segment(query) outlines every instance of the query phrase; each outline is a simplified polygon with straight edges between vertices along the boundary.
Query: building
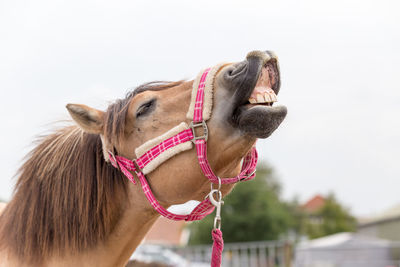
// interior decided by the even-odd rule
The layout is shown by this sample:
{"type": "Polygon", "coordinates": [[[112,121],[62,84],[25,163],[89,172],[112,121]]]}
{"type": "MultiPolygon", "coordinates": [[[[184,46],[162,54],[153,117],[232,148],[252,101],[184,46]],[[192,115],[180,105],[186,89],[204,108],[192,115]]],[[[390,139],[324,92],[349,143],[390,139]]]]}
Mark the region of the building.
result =
{"type": "Polygon", "coordinates": [[[362,218],[358,219],[358,233],[368,236],[373,237],[391,240],[394,241],[400,241],[400,204],[399,204],[381,213],[374,216],[367,218],[362,218]]]}
{"type": "Polygon", "coordinates": [[[308,213],[313,213],[317,211],[323,207],[325,203],[325,198],[318,194],[317,194],[306,202],[306,203],[301,206],[302,210],[308,213]]]}
{"type": "Polygon", "coordinates": [[[318,225],[322,223],[322,219],[321,217],[316,215],[316,212],[320,210],[325,204],[326,200],[322,195],[317,194],[306,202],[306,203],[301,206],[301,208],[307,215],[309,224],[313,224],[318,225]]]}
{"type": "Polygon", "coordinates": [[[312,240],[304,241],[298,244],[295,251],[295,260],[294,267],[318,267],[322,266],[327,267],[356,267],[360,266],[365,267],[391,267],[398,266],[399,260],[400,246],[390,241],[372,237],[367,237],[359,234],[344,232],[312,240]]]}

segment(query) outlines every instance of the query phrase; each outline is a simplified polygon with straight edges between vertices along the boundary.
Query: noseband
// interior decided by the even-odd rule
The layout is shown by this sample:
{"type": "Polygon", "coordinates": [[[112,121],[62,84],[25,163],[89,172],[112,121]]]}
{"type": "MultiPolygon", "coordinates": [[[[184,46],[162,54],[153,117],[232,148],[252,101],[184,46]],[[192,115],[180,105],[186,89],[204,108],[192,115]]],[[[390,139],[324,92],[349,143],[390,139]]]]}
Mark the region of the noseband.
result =
{"type": "Polygon", "coordinates": [[[208,130],[206,121],[210,119],[211,115],[213,91],[213,86],[216,74],[224,66],[222,64],[209,68],[200,73],[194,82],[191,102],[187,116],[192,122],[188,125],[183,122],[160,136],[146,142],[135,150],[137,158],[132,160],[114,154],[109,151],[109,158],[112,165],[121,170],[128,179],[134,184],[137,184],[131,171],[135,172],[139,180],[144,193],[152,207],[161,215],[172,220],[182,220],[189,221],[200,220],[212,212],[216,206],[217,210],[214,222],[214,229],[212,233],[214,242],[212,266],[220,266],[220,254],[219,257],[219,264],[214,249],[217,253],[222,253],[223,244],[222,237],[220,230],[221,223],[220,210],[223,203],[220,189],[222,184],[230,184],[249,180],[255,177],[256,166],[258,157],[255,145],[244,158],[242,164],[241,171],[236,177],[228,178],[221,178],[214,174],[207,159],[207,148],[208,130]],[[190,214],[185,215],[175,214],[169,211],[160,205],[153,194],[145,176],[169,158],[181,152],[192,148],[194,143],[199,164],[203,173],[211,183],[211,190],[204,200],[198,204],[190,214]],[[196,135],[196,128],[202,128],[202,135],[196,135]],[[213,184],[219,185],[215,190],[213,184]]]}

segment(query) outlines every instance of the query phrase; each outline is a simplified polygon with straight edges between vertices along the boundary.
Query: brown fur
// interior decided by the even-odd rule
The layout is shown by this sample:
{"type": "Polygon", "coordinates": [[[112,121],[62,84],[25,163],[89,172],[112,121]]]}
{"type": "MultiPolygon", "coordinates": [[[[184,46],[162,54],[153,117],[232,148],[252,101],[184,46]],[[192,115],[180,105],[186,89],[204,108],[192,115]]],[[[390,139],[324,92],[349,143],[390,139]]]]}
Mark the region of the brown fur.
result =
{"type": "MultiPolygon", "coordinates": [[[[6,248],[13,256],[28,262],[38,264],[48,257],[61,255],[67,250],[71,253],[81,252],[92,248],[100,242],[105,240],[113,230],[122,215],[127,194],[126,185],[128,180],[123,176],[121,172],[104,161],[100,135],[86,133],[75,126],[68,126],[40,139],[36,148],[33,149],[20,169],[18,180],[16,184],[13,198],[4,210],[0,217],[0,249],[6,248]]],[[[104,116],[104,131],[105,139],[113,146],[121,142],[125,133],[125,127],[129,109],[129,104],[133,97],[139,93],[148,90],[158,91],[179,85],[183,82],[173,83],[152,83],[141,86],[110,106],[104,116]]]]}
{"type": "Polygon", "coordinates": [[[66,249],[76,252],[92,247],[111,233],[121,215],[123,201],[126,197],[125,185],[126,181],[119,171],[104,162],[101,141],[99,136],[84,133],[74,125],[60,130],[55,133],[44,138],[40,144],[32,151],[28,159],[22,166],[15,190],[14,196],[0,217],[0,243],[19,258],[23,258],[31,262],[37,262],[53,254],[60,255],[66,249]]]}
{"type": "Polygon", "coordinates": [[[2,212],[5,208],[7,204],[2,202],[0,202],[0,216],[2,212]]]}
{"type": "Polygon", "coordinates": [[[114,144],[121,144],[122,138],[124,136],[125,132],[127,117],[128,117],[129,105],[132,99],[138,94],[142,92],[150,90],[155,91],[163,90],[177,86],[181,85],[184,81],[179,81],[175,82],[153,82],[142,85],[137,88],[131,92],[123,99],[118,100],[112,105],[108,109],[108,113],[112,115],[106,117],[105,120],[106,129],[105,132],[105,137],[108,142],[114,144]]]}

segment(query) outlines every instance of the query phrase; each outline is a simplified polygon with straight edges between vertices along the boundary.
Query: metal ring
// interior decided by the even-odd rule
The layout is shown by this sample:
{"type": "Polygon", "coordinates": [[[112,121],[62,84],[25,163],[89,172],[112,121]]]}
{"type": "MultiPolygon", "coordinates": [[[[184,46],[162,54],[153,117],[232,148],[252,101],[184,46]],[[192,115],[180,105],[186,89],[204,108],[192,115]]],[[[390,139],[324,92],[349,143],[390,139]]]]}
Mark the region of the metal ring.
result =
{"type": "Polygon", "coordinates": [[[209,198],[209,199],[212,205],[216,207],[221,204],[222,196],[222,192],[218,190],[214,189],[206,196],[209,198]],[[214,193],[218,193],[217,197],[219,198],[217,199],[215,199],[213,195],[214,193]]]}
{"type": "MultiPolygon", "coordinates": [[[[220,191],[222,183],[221,178],[218,176],[217,175],[218,181],[218,189],[216,190],[220,191]]],[[[211,182],[211,191],[214,190],[213,185],[215,183],[211,182]]]]}
{"type": "Polygon", "coordinates": [[[219,189],[218,191],[218,202],[221,202],[222,200],[222,193],[219,189]]]}

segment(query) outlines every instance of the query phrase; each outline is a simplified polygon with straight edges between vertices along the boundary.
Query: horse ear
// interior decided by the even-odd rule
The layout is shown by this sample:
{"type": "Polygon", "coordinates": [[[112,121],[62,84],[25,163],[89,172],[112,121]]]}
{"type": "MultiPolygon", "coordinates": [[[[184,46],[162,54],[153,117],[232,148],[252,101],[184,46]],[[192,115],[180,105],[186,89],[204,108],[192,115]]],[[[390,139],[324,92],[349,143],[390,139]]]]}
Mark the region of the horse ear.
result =
{"type": "Polygon", "coordinates": [[[79,104],[67,104],[66,108],[75,122],[85,131],[89,133],[96,134],[100,134],[103,132],[104,112],[90,107],[85,105],[79,104]]]}

